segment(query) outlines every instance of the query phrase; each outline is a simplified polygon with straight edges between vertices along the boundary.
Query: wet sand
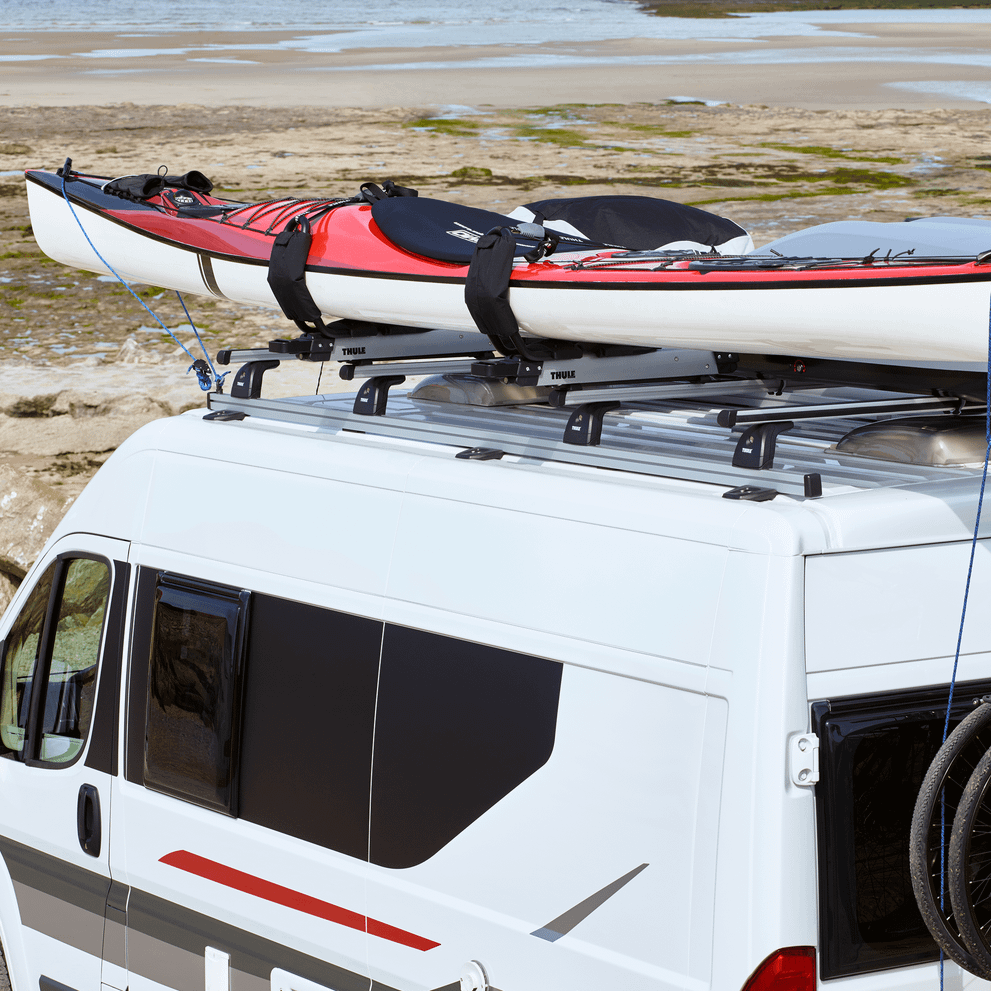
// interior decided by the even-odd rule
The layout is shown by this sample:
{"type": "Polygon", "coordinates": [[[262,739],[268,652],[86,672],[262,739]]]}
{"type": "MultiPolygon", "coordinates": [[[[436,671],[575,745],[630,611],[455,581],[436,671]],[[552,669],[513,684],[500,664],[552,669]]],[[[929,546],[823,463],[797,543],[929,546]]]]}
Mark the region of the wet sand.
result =
{"type": "Polygon", "coordinates": [[[454,48],[303,50],[333,45],[335,35],[324,32],[177,32],[138,37],[99,32],[20,32],[0,39],[0,105],[82,105],[120,102],[266,106],[371,107],[406,105],[485,104],[500,108],[542,104],[658,101],[676,95],[741,104],[758,103],[814,109],[974,107],[976,102],[961,95],[900,88],[895,84],[972,83],[977,94],[987,90],[989,75],[984,56],[991,48],[991,24],[829,24],[831,34],[738,41],[687,41],[639,39],[594,42],[464,46],[454,48]]]}

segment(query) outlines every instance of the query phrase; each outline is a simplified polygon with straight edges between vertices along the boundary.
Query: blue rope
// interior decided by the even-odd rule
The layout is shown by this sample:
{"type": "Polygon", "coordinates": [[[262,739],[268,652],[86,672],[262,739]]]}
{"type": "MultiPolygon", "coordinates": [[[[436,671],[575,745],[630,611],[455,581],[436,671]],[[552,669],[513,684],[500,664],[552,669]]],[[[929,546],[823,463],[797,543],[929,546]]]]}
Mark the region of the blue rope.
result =
{"type": "Polygon", "coordinates": [[[187,369],[187,375],[190,370],[195,370],[201,390],[208,391],[216,385],[218,391],[221,390],[223,379],[228,373],[218,375],[181,297],[176,293],[197,339],[207,356],[207,364],[213,376],[212,381],[202,359],[196,359],[179,339],[145,303],[102,255],[93,243],[78,217],[66,192],[66,175],[68,171],[68,164],[62,171],[61,182],[61,191],[67,205],[81,231],[97,257],[169,336],[173,339],[194,363],[187,369]]]}
{"type": "Polygon", "coordinates": [[[208,364],[215,380],[219,386],[228,373],[218,374],[216,369],[211,360],[209,354],[189,313],[185,303],[179,291],[175,289],[175,293],[181,305],[198,343],[203,351],[208,364]]]}
{"type": "MultiPolygon", "coordinates": [[[[979,535],[981,516],[991,454],[991,313],[989,313],[989,329],[986,410],[986,432],[987,444],[977,509],[961,615],[942,738],[944,744],[949,732],[950,717],[961,648],[973,569],[979,535]]],[[[941,878],[940,899],[940,911],[944,914],[945,868],[945,800],[941,795],[941,825],[940,874],[941,878]]],[[[940,991],[943,991],[944,975],[944,956],[941,949],[939,963],[940,991]]]]}

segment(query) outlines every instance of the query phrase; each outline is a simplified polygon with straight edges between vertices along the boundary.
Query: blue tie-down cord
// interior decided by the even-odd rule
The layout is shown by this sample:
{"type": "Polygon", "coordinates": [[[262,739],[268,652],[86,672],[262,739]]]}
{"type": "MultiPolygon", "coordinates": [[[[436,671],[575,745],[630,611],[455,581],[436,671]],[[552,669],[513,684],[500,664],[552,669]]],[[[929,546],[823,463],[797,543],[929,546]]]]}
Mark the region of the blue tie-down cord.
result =
{"type": "Polygon", "coordinates": [[[67,159],[61,171],[61,191],[71,213],[91,248],[102,263],[119,281],[161,327],[180,347],[193,362],[186,371],[195,370],[201,390],[209,391],[215,387],[217,392],[222,392],[224,379],[230,372],[219,374],[211,361],[207,350],[179,292],[175,291],[195,336],[207,360],[195,358],[173,331],[169,329],[157,315],[137,294],[102,255],[93,243],[78,217],[66,192],[66,180],[71,167],[71,159],[67,159]]]}

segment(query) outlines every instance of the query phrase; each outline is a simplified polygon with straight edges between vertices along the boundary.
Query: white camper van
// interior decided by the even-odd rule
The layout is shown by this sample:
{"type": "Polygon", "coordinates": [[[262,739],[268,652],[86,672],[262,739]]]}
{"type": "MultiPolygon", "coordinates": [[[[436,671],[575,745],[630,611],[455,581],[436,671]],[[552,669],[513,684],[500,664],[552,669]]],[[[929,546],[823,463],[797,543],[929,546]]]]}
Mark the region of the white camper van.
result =
{"type": "MultiPolygon", "coordinates": [[[[286,352],[228,352],[241,369],[229,394],[211,393],[208,408],[143,427],[111,457],[65,517],[0,623],[0,940],[14,991],[808,991],[936,991],[939,952],[917,909],[908,868],[909,823],[922,780],[940,743],[985,449],[982,375],[814,362],[707,354],[693,369],[607,387],[581,381],[594,355],[510,381],[432,365],[344,365],[366,381],[358,395],[266,400],[262,377],[286,352]],[[395,379],[415,371],[439,372],[405,393],[395,379]]],[[[991,688],[991,563],[985,529],[975,562],[955,696],[954,722],[991,688]]],[[[958,990],[978,980],[948,961],[945,986],[958,990]]]]}

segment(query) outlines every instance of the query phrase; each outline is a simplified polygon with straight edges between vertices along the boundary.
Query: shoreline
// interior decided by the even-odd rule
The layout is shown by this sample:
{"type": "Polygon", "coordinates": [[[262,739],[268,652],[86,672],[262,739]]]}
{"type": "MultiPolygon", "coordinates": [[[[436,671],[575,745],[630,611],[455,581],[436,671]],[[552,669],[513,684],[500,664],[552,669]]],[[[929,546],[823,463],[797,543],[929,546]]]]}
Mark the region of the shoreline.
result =
{"type": "Polygon", "coordinates": [[[978,108],[991,104],[991,23],[831,23],[829,33],[702,40],[634,38],[601,41],[404,48],[348,48],[319,52],[319,39],[333,32],[268,31],[240,32],[162,32],[146,38],[111,32],[26,32],[0,39],[0,106],[78,106],[123,103],[150,105],[166,102],[217,106],[372,108],[406,105],[442,107],[454,104],[506,108],[574,103],[656,103],[679,96],[741,105],[758,104],[809,109],[978,108]]]}

